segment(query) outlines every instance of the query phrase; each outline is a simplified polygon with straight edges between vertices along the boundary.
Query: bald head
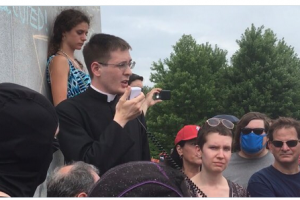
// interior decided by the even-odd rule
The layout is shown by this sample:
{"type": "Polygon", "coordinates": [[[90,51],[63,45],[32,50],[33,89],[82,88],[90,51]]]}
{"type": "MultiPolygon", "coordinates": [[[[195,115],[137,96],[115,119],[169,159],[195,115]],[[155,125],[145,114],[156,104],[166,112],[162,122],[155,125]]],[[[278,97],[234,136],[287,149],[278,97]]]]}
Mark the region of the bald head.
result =
{"type": "Polygon", "coordinates": [[[55,169],[50,178],[47,184],[47,197],[85,197],[91,188],[94,184],[96,182],[100,179],[98,169],[92,165],[80,161],[67,165],[55,169]]]}
{"type": "Polygon", "coordinates": [[[65,176],[66,175],[68,174],[73,167],[72,165],[66,165],[68,166],[64,166],[60,168],[57,172],[57,173],[61,173],[60,174],[65,176]]]}
{"type": "Polygon", "coordinates": [[[93,177],[94,181],[94,183],[98,181],[100,178],[98,174],[99,172],[94,166],[86,163],[83,164],[83,161],[80,165],[80,166],[77,164],[73,164],[64,166],[60,168],[60,169],[56,172],[62,176],[67,176],[74,171],[79,170],[77,169],[84,170],[79,168],[83,166],[84,165],[86,165],[87,168],[85,169],[88,170],[90,172],[93,177]],[[88,169],[89,168],[91,169],[88,169]]]}

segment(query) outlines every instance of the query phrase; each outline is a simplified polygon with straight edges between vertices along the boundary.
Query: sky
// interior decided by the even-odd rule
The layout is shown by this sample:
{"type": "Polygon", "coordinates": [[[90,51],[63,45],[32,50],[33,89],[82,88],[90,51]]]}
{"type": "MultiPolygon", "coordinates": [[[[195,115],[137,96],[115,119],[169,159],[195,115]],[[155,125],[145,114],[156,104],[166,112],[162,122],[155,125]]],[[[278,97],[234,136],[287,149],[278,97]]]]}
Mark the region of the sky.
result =
{"type": "Polygon", "coordinates": [[[239,49],[236,40],[240,40],[242,35],[253,23],[255,27],[265,26],[264,30],[271,29],[276,35],[278,39],[284,39],[288,46],[292,46],[299,57],[300,53],[300,42],[299,38],[300,26],[300,5],[265,5],[238,5],[183,5],[177,6],[173,5],[147,6],[136,6],[132,5],[112,6],[104,5],[100,6],[101,18],[101,28],[103,33],[111,34],[125,39],[132,46],[131,57],[137,63],[132,72],[144,76],[144,85],[153,86],[154,84],[149,80],[152,63],[169,57],[173,50],[172,46],[174,46],[184,34],[190,35],[196,40],[198,44],[209,43],[214,47],[216,44],[220,48],[228,51],[227,60],[239,49]]]}

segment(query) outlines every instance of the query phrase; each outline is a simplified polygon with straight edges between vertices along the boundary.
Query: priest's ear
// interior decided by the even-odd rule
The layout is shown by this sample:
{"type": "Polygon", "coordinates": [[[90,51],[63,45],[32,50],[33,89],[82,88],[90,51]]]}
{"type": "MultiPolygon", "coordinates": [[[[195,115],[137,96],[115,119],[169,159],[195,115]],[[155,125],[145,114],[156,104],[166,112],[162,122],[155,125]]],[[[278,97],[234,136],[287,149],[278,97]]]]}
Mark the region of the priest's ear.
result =
{"type": "Polygon", "coordinates": [[[91,65],[91,71],[93,74],[93,76],[98,77],[102,76],[101,75],[102,65],[101,64],[97,62],[93,62],[91,65]]]}

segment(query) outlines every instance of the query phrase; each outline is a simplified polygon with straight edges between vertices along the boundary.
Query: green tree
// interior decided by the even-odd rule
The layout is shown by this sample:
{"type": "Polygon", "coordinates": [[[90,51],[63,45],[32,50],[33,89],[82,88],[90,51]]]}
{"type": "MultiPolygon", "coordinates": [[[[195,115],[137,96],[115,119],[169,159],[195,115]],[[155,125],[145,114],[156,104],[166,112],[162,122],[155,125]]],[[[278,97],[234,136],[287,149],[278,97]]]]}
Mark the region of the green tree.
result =
{"type": "Polygon", "coordinates": [[[257,28],[252,24],[251,28],[246,29],[245,33],[242,35],[241,40],[237,40],[240,49],[231,57],[232,67],[227,69],[224,73],[224,79],[230,80],[227,86],[230,90],[224,105],[232,113],[240,117],[250,111],[258,111],[266,114],[273,119],[279,116],[288,116],[298,118],[300,117],[299,108],[300,110],[300,67],[299,59],[295,53],[293,48],[285,43],[284,39],[277,40],[276,35],[269,29],[264,30],[264,26],[257,28]]]}
{"type": "Polygon", "coordinates": [[[215,86],[220,74],[220,70],[226,68],[226,56],[227,52],[218,48],[217,46],[213,47],[207,43],[205,44],[197,44],[194,38],[190,35],[183,35],[181,39],[173,47],[173,51],[170,56],[163,61],[154,62],[152,67],[153,73],[151,73],[150,80],[155,83],[155,87],[171,90],[171,100],[162,102],[150,108],[147,114],[147,124],[150,131],[161,140],[158,140],[167,151],[174,146],[173,142],[176,134],[185,124],[197,124],[201,125],[204,120],[215,115],[217,111],[223,109],[216,98],[219,91],[215,86]]]}
{"type": "Polygon", "coordinates": [[[142,91],[146,97],[146,94],[152,90],[154,88],[146,85],[144,87],[143,85],[142,91]]]}
{"type": "MultiPolygon", "coordinates": [[[[149,147],[151,156],[154,158],[158,159],[158,158],[160,151],[158,148],[155,144],[157,142],[155,142],[156,140],[161,141],[165,140],[165,138],[160,135],[156,134],[153,138],[152,134],[153,134],[151,131],[149,134],[148,132],[149,143],[149,147]],[[153,140],[154,137],[154,142],[153,140]]],[[[149,93],[153,88],[154,87],[147,86],[147,85],[143,87],[143,92],[145,95],[146,97],[147,93],[149,93]]],[[[149,110],[151,110],[151,108],[146,112],[148,113],[146,117],[145,115],[146,121],[148,121],[147,119],[149,115],[149,110]]],[[[148,125],[148,122],[147,123],[148,125]]],[[[149,128],[148,129],[149,131],[149,128]]]]}

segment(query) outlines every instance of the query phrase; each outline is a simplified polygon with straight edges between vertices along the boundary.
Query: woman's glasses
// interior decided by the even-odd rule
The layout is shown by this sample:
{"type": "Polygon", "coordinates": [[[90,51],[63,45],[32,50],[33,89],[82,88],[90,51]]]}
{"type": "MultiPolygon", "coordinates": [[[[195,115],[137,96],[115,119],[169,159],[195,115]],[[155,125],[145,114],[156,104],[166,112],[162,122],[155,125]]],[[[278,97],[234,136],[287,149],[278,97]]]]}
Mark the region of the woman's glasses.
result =
{"type": "Polygon", "coordinates": [[[277,141],[275,140],[270,142],[276,147],[281,148],[283,145],[283,143],[286,143],[288,147],[293,147],[298,146],[296,145],[300,142],[297,140],[290,140],[285,142],[281,141],[277,141]]]}
{"type": "Polygon", "coordinates": [[[256,135],[260,135],[266,130],[263,128],[243,128],[242,127],[241,132],[246,135],[251,133],[252,132],[256,134],[256,135]]]}
{"type": "Polygon", "coordinates": [[[214,127],[218,126],[221,122],[226,128],[230,129],[233,129],[234,128],[234,124],[230,121],[225,119],[215,118],[211,118],[206,121],[207,122],[209,126],[214,127]]]}

